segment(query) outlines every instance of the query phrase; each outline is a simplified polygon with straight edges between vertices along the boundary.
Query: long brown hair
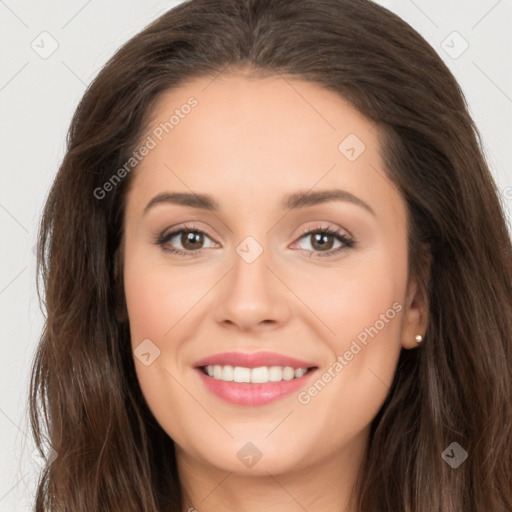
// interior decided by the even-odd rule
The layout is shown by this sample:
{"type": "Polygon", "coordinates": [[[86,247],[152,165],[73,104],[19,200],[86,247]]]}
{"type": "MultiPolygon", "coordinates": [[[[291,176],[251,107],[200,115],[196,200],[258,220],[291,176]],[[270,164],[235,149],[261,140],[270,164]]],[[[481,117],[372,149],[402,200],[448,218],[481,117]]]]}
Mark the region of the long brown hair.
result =
{"type": "Polygon", "coordinates": [[[40,226],[37,267],[44,287],[47,318],[34,361],[30,390],[30,422],[37,445],[46,438],[59,456],[41,473],[34,510],[131,512],[179,511],[182,503],[173,442],[149,412],[137,382],[116,256],[123,228],[124,198],[133,173],[128,174],[100,199],[96,193],[129,159],[145,132],[147,117],[159,94],[197,76],[215,76],[227,69],[245,69],[257,76],[289,74],[339,93],[378,126],[387,173],[402,194],[408,209],[410,274],[420,278],[430,310],[425,342],[416,350],[402,350],[392,388],[372,427],[367,457],[357,494],[360,511],[427,512],[510,512],[512,508],[512,375],[512,247],[496,186],[482,154],[479,136],[456,80],[430,45],[398,16],[367,0],[190,0],[171,9],[120,48],[89,86],[75,113],[68,133],[67,150],[46,203],[40,226]],[[469,456],[456,470],[440,456],[455,441],[469,456]]]}

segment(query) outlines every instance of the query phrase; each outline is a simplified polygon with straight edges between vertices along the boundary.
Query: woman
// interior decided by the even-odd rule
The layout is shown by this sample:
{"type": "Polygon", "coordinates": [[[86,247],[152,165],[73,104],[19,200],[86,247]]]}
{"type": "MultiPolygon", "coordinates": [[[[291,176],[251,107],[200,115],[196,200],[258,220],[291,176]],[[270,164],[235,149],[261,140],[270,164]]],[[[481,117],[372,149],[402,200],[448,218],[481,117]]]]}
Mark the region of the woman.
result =
{"type": "Polygon", "coordinates": [[[38,490],[35,510],[181,511],[262,510],[504,512],[512,509],[511,315],[511,243],[495,185],[480,149],[478,135],[455,79],[425,40],[394,14],[368,1],[191,0],[170,10],[123,46],[94,80],[77,109],[70,128],[67,152],[47,201],[41,225],[38,260],[44,283],[48,317],[34,364],[31,386],[31,421],[37,444],[42,444],[44,425],[57,458],[47,465],[38,490]]]}

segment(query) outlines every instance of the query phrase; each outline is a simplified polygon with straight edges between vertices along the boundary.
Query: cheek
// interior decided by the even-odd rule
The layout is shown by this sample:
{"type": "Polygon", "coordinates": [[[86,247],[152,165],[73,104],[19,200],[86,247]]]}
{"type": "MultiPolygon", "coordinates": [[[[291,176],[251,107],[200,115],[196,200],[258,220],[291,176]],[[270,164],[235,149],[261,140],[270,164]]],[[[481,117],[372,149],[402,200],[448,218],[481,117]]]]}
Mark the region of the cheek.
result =
{"type": "Polygon", "coordinates": [[[302,390],[298,396],[299,410],[304,416],[304,421],[309,421],[313,418],[318,419],[318,425],[310,428],[318,428],[319,436],[323,432],[331,432],[331,438],[328,442],[328,448],[332,449],[351,439],[372,422],[385,401],[392,383],[401,349],[400,334],[401,304],[393,299],[393,294],[389,288],[389,281],[383,279],[377,287],[370,279],[367,283],[358,279],[357,283],[347,283],[342,292],[338,292],[338,300],[326,306],[322,313],[328,316],[330,325],[334,331],[334,335],[326,336],[323,341],[329,346],[332,357],[326,368],[322,368],[316,380],[311,382],[310,386],[302,390]]]}
{"type": "Polygon", "coordinates": [[[180,323],[206,293],[207,289],[204,278],[198,270],[191,267],[174,267],[162,261],[162,257],[151,255],[138,257],[136,253],[126,258],[124,276],[125,293],[133,345],[139,340],[147,338],[164,341],[170,338],[180,327],[180,323]]]}
{"type": "Polygon", "coordinates": [[[178,295],[175,290],[179,284],[175,281],[171,283],[158,268],[147,265],[131,265],[128,261],[125,270],[125,293],[132,338],[132,342],[136,344],[137,340],[146,338],[155,339],[162,338],[166,331],[171,328],[173,319],[170,313],[175,310],[178,303],[178,295]]]}
{"type": "Polygon", "coordinates": [[[400,322],[403,299],[407,282],[407,258],[397,250],[386,252],[382,251],[359,257],[356,253],[335,269],[319,269],[301,273],[307,278],[297,281],[295,289],[315,316],[310,318],[312,325],[322,323],[326,329],[322,329],[336,354],[341,354],[350,347],[351,341],[358,338],[363,344],[366,339],[381,339],[380,347],[387,342],[393,343],[399,339],[400,322]]]}
{"type": "Polygon", "coordinates": [[[187,370],[185,352],[190,351],[189,342],[200,336],[196,333],[201,327],[208,312],[208,293],[218,280],[220,269],[202,268],[198,265],[182,265],[169,263],[159,251],[144,247],[140,244],[126,245],[124,268],[124,288],[129,320],[132,350],[134,351],[136,369],[141,386],[149,402],[159,396],[166,396],[170,390],[164,388],[173,382],[170,376],[187,370]],[[141,364],[138,354],[147,344],[153,357],[152,349],[158,355],[150,365],[141,364]]]}
{"type": "MultiPolygon", "coordinates": [[[[159,423],[165,425],[167,433],[172,437],[177,434],[174,415],[177,410],[183,410],[190,398],[180,385],[182,368],[180,364],[182,349],[193,334],[194,327],[190,323],[193,313],[191,309],[205,293],[199,282],[190,282],[199,278],[188,275],[188,269],[171,267],[160,262],[151,254],[145,254],[134,249],[131,253],[127,250],[124,271],[124,286],[130,327],[131,343],[137,377],[143,395],[149,408],[159,423]],[[141,354],[150,354],[145,361],[141,354]]],[[[193,312],[200,311],[197,305],[193,312]]]]}
{"type": "Polygon", "coordinates": [[[395,248],[377,253],[348,266],[338,273],[331,274],[331,279],[323,281],[321,291],[318,283],[312,288],[313,282],[309,282],[310,289],[318,290],[310,297],[310,304],[329,328],[330,333],[324,339],[331,349],[332,360],[328,368],[319,375],[319,379],[301,397],[301,402],[309,407],[311,416],[324,417],[333,429],[338,428],[341,423],[355,432],[360,426],[370,423],[384,402],[392,383],[401,349],[401,322],[404,309],[403,299],[407,282],[407,269],[406,246],[398,243],[395,248]]]}

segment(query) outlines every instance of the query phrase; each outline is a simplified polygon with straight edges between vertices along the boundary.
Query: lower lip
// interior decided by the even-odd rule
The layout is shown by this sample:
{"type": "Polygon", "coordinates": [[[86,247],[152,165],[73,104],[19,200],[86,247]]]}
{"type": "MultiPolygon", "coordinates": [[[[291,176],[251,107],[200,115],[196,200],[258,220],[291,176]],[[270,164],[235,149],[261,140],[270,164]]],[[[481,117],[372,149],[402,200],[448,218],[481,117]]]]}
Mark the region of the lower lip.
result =
{"type": "Polygon", "coordinates": [[[228,382],[212,378],[203,373],[202,369],[195,368],[208,390],[217,396],[229,403],[234,405],[251,406],[258,406],[268,404],[299,390],[316,370],[316,369],[309,370],[304,376],[286,381],[271,382],[259,384],[228,382]]]}

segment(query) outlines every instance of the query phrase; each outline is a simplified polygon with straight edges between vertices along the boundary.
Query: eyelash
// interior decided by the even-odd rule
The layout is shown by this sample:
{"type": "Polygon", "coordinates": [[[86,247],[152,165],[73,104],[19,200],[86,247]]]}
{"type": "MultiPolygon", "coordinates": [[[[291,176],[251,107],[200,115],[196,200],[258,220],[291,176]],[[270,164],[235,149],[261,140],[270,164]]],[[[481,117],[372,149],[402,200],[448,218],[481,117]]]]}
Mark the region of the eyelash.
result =
{"type": "MultiPolygon", "coordinates": [[[[355,247],[357,243],[355,239],[350,238],[339,230],[323,225],[319,225],[313,228],[307,229],[301,232],[297,240],[304,238],[311,235],[318,234],[331,235],[335,237],[344,245],[335,249],[328,251],[308,251],[313,257],[324,257],[333,256],[345,250],[355,247]]],[[[206,235],[211,238],[209,233],[192,225],[184,225],[166,234],[165,232],[155,238],[155,244],[161,247],[165,251],[169,253],[185,257],[193,257],[198,255],[204,250],[190,251],[183,251],[179,249],[164,247],[164,244],[182,232],[192,232],[206,235]]]]}

